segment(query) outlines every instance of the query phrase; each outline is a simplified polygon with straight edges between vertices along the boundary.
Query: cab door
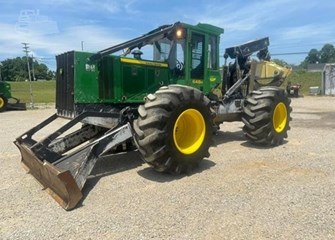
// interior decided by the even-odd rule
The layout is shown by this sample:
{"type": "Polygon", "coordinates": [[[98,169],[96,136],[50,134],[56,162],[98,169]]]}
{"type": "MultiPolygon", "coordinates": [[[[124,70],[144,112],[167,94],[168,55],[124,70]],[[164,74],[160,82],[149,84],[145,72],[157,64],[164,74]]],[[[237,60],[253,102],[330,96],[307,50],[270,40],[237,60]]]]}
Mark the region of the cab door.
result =
{"type": "Polygon", "coordinates": [[[219,37],[215,35],[204,34],[197,32],[192,32],[191,35],[189,50],[189,68],[190,85],[201,90],[206,94],[207,94],[216,86],[221,82],[221,75],[219,69],[219,56],[218,47],[219,37]]]}
{"type": "Polygon", "coordinates": [[[205,76],[205,58],[206,60],[205,51],[205,36],[202,34],[194,32],[192,32],[190,46],[190,69],[189,67],[190,73],[191,83],[197,86],[199,85],[203,85],[204,80],[205,76]]]}

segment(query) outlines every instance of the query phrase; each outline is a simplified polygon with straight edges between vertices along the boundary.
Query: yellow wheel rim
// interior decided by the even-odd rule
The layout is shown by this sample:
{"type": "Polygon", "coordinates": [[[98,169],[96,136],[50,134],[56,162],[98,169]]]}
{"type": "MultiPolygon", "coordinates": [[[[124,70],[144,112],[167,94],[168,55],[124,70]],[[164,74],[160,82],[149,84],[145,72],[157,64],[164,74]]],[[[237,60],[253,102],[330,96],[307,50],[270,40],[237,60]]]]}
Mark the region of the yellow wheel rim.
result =
{"type": "Polygon", "coordinates": [[[274,129],[277,133],[281,133],[285,128],[287,121],[287,111],[286,107],[284,103],[281,102],[277,104],[274,110],[273,117],[273,125],[274,129]]]}
{"type": "Polygon", "coordinates": [[[197,151],[202,145],[204,141],[206,132],[206,128],[205,121],[201,113],[194,109],[187,109],[180,114],[175,123],[173,131],[173,137],[174,143],[177,148],[181,153],[186,154],[191,154],[197,151]]]}
{"type": "Polygon", "coordinates": [[[3,98],[1,96],[0,99],[0,108],[2,108],[3,107],[5,103],[3,98]]]}

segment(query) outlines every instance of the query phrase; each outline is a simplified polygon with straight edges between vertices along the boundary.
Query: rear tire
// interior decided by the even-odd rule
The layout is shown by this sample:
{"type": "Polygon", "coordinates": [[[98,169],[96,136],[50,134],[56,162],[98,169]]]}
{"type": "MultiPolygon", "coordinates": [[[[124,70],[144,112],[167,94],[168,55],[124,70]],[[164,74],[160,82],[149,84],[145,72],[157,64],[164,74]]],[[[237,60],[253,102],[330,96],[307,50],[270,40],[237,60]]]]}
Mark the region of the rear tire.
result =
{"type": "Polygon", "coordinates": [[[209,157],[208,149],[212,143],[213,129],[213,118],[215,114],[211,112],[209,99],[203,95],[201,91],[190,87],[178,85],[171,85],[167,87],[162,87],[154,94],[149,94],[144,105],[141,105],[138,110],[139,114],[138,119],[134,121],[135,139],[136,144],[145,162],[152,166],[156,171],[163,172],[170,172],[179,173],[188,172],[198,166],[198,163],[205,157],[209,157]]]}
{"type": "Polygon", "coordinates": [[[247,138],[252,142],[258,144],[276,146],[282,144],[284,138],[287,138],[287,132],[290,128],[289,123],[291,119],[290,114],[292,110],[290,106],[291,101],[287,96],[284,90],[276,87],[264,87],[251,92],[244,103],[243,110],[242,120],[245,125],[243,130],[247,138]]]}
{"type": "Polygon", "coordinates": [[[5,111],[6,110],[6,106],[8,102],[8,100],[5,96],[1,95],[0,96],[0,112],[5,111]]]}

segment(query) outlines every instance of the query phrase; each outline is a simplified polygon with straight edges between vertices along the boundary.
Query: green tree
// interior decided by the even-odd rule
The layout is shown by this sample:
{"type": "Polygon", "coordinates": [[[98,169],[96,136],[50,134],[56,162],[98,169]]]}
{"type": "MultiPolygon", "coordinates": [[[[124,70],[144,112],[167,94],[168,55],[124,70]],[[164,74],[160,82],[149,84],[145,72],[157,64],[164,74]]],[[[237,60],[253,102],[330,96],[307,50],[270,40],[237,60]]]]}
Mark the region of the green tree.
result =
{"type": "Polygon", "coordinates": [[[320,62],[320,54],[318,50],[316,49],[311,49],[309,52],[308,56],[306,58],[307,62],[311,64],[315,64],[320,62]]]}
{"type": "Polygon", "coordinates": [[[35,75],[36,79],[42,79],[51,80],[49,79],[48,78],[48,68],[45,64],[41,63],[43,64],[38,64],[36,61],[34,66],[35,75]]]}
{"type": "Polygon", "coordinates": [[[26,70],[27,67],[26,62],[23,61],[26,60],[19,57],[12,59],[7,59],[3,61],[2,62],[3,67],[2,68],[2,74],[3,80],[8,81],[21,81],[28,77],[28,74],[26,70]]]}
{"type": "Polygon", "coordinates": [[[56,75],[56,72],[54,71],[49,70],[47,76],[47,78],[45,79],[50,80],[48,79],[52,80],[50,79],[55,79],[56,75]]]}
{"type": "Polygon", "coordinates": [[[334,63],[335,61],[335,49],[333,45],[331,44],[325,44],[320,51],[320,62],[323,63],[334,63]]]}
{"type": "Polygon", "coordinates": [[[300,67],[305,68],[303,69],[307,69],[307,65],[310,64],[315,64],[320,62],[320,54],[318,50],[316,49],[311,49],[308,54],[307,56],[304,60],[300,65],[300,67]]]}
{"type": "MultiPolygon", "coordinates": [[[[27,67],[27,58],[25,57],[18,57],[11,59],[7,59],[1,62],[2,64],[1,72],[2,76],[2,79],[6,81],[24,81],[29,79],[27,67]]],[[[33,62],[33,60],[30,56],[29,59],[30,68],[32,71],[32,64],[34,64],[34,69],[35,77],[36,79],[40,79],[49,80],[54,78],[54,75],[52,71],[50,71],[46,65],[42,63],[39,63],[36,61],[33,62]]]]}
{"type": "Polygon", "coordinates": [[[317,49],[311,49],[308,54],[304,61],[300,64],[300,66],[306,69],[308,64],[325,63],[334,63],[335,61],[335,49],[333,45],[331,44],[325,44],[319,52],[317,49]]]}

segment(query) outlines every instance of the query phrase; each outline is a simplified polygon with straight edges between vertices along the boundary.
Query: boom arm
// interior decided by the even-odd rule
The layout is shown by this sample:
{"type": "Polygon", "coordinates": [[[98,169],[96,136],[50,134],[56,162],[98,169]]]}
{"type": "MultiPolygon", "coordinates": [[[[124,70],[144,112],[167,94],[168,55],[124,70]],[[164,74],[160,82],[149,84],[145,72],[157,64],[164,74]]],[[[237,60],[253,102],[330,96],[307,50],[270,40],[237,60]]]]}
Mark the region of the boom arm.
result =
{"type": "Polygon", "coordinates": [[[226,49],[226,53],[227,53],[229,57],[233,59],[237,57],[241,57],[245,58],[248,57],[255,52],[260,51],[266,51],[269,45],[269,38],[267,37],[264,38],[252,41],[242,44],[238,46],[231,47],[226,49]]]}

